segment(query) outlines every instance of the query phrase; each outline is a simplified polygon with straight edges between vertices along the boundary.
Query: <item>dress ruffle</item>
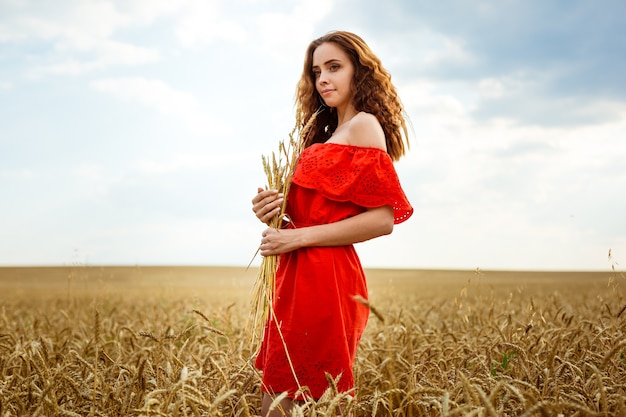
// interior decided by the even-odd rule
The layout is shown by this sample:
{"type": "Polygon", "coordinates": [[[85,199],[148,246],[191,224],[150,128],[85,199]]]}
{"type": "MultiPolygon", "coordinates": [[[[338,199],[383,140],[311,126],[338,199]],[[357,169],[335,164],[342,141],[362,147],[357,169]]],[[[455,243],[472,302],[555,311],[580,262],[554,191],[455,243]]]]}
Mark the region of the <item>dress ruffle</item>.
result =
{"type": "Polygon", "coordinates": [[[402,223],[412,215],[413,210],[402,188],[391,159],[387,153],[381,149],[331,143],[314,144],[304,150],[300,156],[292,181],[302,187],[313,189],[329,199],[337,201],[350,201],[362,207],[371,208],[389,205],[394,209],[394,224],[402,223]]]}

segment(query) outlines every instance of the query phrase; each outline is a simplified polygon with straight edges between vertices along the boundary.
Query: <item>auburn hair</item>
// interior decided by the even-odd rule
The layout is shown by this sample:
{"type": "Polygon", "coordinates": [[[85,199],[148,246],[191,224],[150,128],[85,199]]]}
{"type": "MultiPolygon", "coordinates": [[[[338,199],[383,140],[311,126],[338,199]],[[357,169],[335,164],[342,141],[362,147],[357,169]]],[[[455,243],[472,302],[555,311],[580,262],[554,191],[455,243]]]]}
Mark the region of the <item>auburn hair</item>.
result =
{"type": "Polygon", "coordinates": [[[325,106],[316,89],[316,79],[312,70],[313,62],[313,54],[317,47],[324,43],[332,42],[342,48],[350,58],[354,68],[352,84],[353,96],[353,105],[358,112],[362,111],[374,115],[381,125],[385,135],[388,155],[395,161],[404,155],[409,146],[405,112],[395,88],[391,81],[391,76],[384,68],[380,60],[359,36],[346,31],[333,31],[311,42],[306,51],[302,75],[297,85],[295,98],[296,112],[296,126],[300,129],[307,127],[304,146],[307,147],[315,143],[323,143],[331,136],[337,126],[337,113],[334,109],[325,106]],[[318,113],[313,124],[306,126],[316,112],[318,113]]]}

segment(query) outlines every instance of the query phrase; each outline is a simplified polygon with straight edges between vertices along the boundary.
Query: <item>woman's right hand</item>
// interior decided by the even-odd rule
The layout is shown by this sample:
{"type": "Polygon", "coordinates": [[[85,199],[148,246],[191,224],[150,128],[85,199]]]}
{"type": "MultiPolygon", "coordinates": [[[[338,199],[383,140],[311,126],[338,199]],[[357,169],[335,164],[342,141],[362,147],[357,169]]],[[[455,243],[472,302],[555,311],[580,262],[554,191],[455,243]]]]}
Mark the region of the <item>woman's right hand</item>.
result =
{"type": "Polygon", "coordinates": [[[277,190],[265,190],[262,188],[258,188],[256,196],[252,200],[252,209],[258,219],[264,223],[269,225],[270,220],[276,215],[280,213],[281,206],[284,198],[283,194],[278,192],[277,190]]]}

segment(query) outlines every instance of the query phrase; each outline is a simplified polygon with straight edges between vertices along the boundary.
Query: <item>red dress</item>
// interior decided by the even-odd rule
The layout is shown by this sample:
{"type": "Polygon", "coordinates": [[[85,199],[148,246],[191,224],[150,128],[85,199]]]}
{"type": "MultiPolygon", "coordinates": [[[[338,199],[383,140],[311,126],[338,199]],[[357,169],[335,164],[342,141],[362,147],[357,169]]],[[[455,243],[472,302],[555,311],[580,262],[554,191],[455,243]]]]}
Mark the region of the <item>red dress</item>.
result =
{"type": "MultiPolygon", "coordinates": [[[[337,387],[341,393],[354,388],[353,365],[358,344],[368,319],[369,309],[352,298],[355,294],[367,299],[366,279],[353,245],[331,247],[306,247],[281,255],[277,272],[274,311],[282,333],[282,339],[271,317],[266,325],[261,348],[255,364],[263,373],[263,391],[275,394],[288,392],[289,397],[303,399],[295,394],[299,387],[308,387],[310,397],[319,398],[328,387],[326,371],[334,378],[340,377],[337,387]],[[283,343],[283,338],[295,373],[290,367],[283,343]]],[[[367,209],[387,205],[393,207],[395,224],[400,223],[411,217],[413,210],[402,189],[389,155],[384,150],[346,145],[328,143],[312,145],[303,151],[298,162],[289,193],[286,212],[291,220],[290,228],[331,223],[359,214],[367,209]]]]}

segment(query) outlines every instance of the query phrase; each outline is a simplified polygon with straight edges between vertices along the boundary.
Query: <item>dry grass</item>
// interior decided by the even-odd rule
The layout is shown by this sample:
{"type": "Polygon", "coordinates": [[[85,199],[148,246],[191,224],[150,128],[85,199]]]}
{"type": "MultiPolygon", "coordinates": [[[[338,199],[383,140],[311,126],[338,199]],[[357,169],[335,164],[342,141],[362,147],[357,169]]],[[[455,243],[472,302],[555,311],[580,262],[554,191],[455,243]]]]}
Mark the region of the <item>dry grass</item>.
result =
{"type": "MultiPolygon", "coordinates": [[[[269,227],[280,230],[285,220],[287,198],[290,188],[297,161],[302,150],[301,146],[303,142],[294,137],[295,131],[289,135],[289,141],[280,141],[278,153],[272,153],[271,157],[262,157],[263,166],[267,179],[266,189],[277,190],[285,196],[279,213],[270,220],[269,227]]],[[[270,316],[275,289],[275,282],[279,256],[274,255],[262,257],[257,279],[253,287],[251,323],[252,343],[253,347],[260,344],[262,330],[264,325],[270,316]]]]}
{"type": "MultiPolygon", "coordinates": [[[[611,274],[569,273],[522,273],[454,271],[401,271],[369,270],[371,301],[382,320],[372,315],[360,348],[355,369],[358,400],[330,389],[319,402],[307,402],[295,410],[296,415],[342,415],[385,416],[561,416],[626,415],[626,315],[621,291],[624,277],[610,280],[611,274]]],[[[255,272],[238,269],[175,268],[122,268],[0,269],[0,416],[152,416],[238,416],[257,415],[260,409],[259,376],[250,365],[250,346],[245,324],[249,314],[249,300],[255,272]]]]}
{"type": "MultiPolygon", "coordinates": [[[[285,196],[279,212],[270,220],[269,227],[279,230],[283,228],[285,222],[290,222],[289,214],[285,212],[292,179],[301,153],[317,117],[318,113],[316,111],[301,129],[295,127],[289,135],[287,140],[279,141],[278,150],[267,157],[262,157],[263,168],[267,181],[266,189],[276,190],[285,196]]],[[[275,283],[279,257],[275,255],[270,255],[262,258],[257,278],[253,287],[252,297],[251,332],[251,345],[259,348],[263,327],[268,319],[276,320],[272,308],[275,290],[275,283]]],[[[294,375],[296,382],[298,377],[294,375]]]]}

